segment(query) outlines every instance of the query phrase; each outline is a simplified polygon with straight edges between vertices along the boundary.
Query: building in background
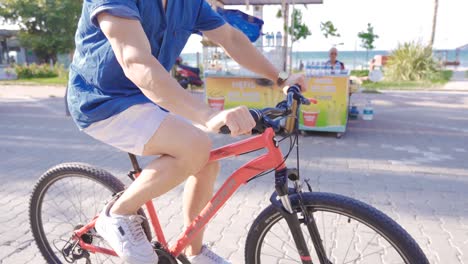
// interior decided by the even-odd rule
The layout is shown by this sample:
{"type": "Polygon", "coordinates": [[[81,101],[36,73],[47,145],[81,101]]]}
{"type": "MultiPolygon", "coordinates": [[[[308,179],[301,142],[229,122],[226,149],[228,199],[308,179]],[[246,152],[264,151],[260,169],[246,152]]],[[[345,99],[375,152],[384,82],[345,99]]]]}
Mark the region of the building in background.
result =
{"type": "Polygon", "coordinates": [[[37,62],[37,58],[33,51],[27,49],[21,46],[18,36],[20,31],[16,26],[6,25],[0,25],[0,65],[9,65],[13,63],[20,64],[28,64],[37,62]]]}

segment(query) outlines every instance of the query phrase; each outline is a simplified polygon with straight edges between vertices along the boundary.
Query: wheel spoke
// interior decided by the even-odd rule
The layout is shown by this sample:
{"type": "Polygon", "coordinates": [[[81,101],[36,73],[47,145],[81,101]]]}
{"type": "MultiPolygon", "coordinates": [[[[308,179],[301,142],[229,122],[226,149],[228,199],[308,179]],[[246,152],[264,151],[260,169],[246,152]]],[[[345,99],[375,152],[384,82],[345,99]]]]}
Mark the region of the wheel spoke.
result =
{"type": "Polygon", "coordinates": [[[355,236],[357,232],[357,230],[359,227],[358,225],[357,228],[356,228],[354,233],[353,231],[353,235],[351,239],[345,255],[343,260],[343,264],[345,263],[347,257],[353,241],[354,241],[355,236]]]}
{"type": "MultiPolygon", "coordinates": [[[[297,248],[290,245],[290,243],[286,243],[286,241],[284,241],[287,237],[288,241],[290,241],[290,237],[289,232],[287,232],[283,226],[284,225],[279,225],[285,234],[285,236],[280,236],[275,233],[276,232],[271,232],[272,235],[280,241],[283,241],[283,244],[290,248],[294,253],[297,249],[297,248]]],[[[282,250],[274,246],[270,243],[269,242],[265,242],[265,245],[267,245],[274,249],[278,252],[282,252],[285,250],[282,250]]],[[[289,259],[293,260],[295,259],[287,254],[285,254],[286,257],[287,255],[289,259]]]]}
{"type": "MultiPolygon", "coordinates": [[[[354,259],[347,262],[343,262],[343,264],[346,264],[355,262],[356,260],[364,258],[370,256],[378,254],[381,252],[385,251],[387,249],[392,247],[393,246],[389,246],[385,248],[377,251],[366,254],[358,257],[354,259]]],[[[403,261],[401,262],[397,262],[400,263],[406,263],[403,261]]]]}
{"type": "MultiPolygon", "coordinates": [[[[324,234],[326,234],[325,229],[326,231],[324,217],[324,212],[321,212],[322,219],[323,233],[324,234]]],[[[323,242],[324,240],[324,245],[325,249],[327,248],[326,237],[322,237],[323,242]]],[[[328,254],[327,257],[329,256],[328,254]]]]}

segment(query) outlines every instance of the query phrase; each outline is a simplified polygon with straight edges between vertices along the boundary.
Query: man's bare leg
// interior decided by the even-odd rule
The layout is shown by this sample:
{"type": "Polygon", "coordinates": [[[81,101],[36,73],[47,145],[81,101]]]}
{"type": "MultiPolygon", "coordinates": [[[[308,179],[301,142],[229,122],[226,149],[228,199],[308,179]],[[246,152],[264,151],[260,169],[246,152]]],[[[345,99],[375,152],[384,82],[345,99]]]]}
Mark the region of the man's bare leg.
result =
{"type": "MultiPolygon", "coordinates": [[[[190,176],[187,180],[184,191],[184,198],[183,202],[184,206],[184,226],[186,227],[196,218],[212,197],[214,185],[220,167],[218,162],[210,162],[198,173],[194,176],[190,176]]],[[[200,233],[195,236],[190,245],[186,246],[185,253],[189,256],[194,255],[198,255],[203,243],[204,230],[201,230],[200,233]]]]}
{"type": "MultiPolygon", "coordinates": [[[[114,205],[111,210],[112,213],[123,215],[134,214],[144,203],[169,191],[181,183],[190,176],[184,191],[184,221],[185,225],[191,222],[211,198],[214,183],[220,166],[217,162],[207,164],[211,147],[211,141],[206,133],[173,116],[169,115],[145,146],[144,155],[162,155],[145,167],[140,175],[129,187],[114,205]]],[[[187,248],[187,255],[195,255],[200,252],[203,236],[202,231],[187,248]]]]}

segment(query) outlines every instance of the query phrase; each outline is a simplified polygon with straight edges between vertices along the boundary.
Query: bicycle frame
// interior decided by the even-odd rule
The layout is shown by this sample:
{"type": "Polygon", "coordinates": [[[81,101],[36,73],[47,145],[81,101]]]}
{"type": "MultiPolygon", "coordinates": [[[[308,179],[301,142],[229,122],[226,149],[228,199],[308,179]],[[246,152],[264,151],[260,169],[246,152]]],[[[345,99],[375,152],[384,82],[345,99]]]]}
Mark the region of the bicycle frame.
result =
{"type": "MultiPolygon", "coordinates": [[[[152,201],[146,203],[147,208],[150,220],[157,239],[160,244],[174,256],[178,256],[182,251],[191,241],[195,235],[197,235],[240,186],[244,184],[253,177],[269,169],[275,169],[278,171],[286,168],[283,159],[283,155],[274,139],[275,133],[272,128],[267,128],[263,134],[249,138],[215,149],[211,151],[209,161],[217,161],[226,158],[239,155],[266,148],[268,152],[248,162],[234,172],[224,183],[201,212],[179,237],[174,245],[169,248],[152,201]]],[[[83,227],[75,231],[75,235],[74,239],[77,240],[81,248],[93,253],[100,253],[117,256],[117,254],[112,250],[95,246],[84,242],[81,237],[94,227],[96,218],[83,227]]],[[[137,172],[134,177],[138,177],[139,173],[137,172]]]]}

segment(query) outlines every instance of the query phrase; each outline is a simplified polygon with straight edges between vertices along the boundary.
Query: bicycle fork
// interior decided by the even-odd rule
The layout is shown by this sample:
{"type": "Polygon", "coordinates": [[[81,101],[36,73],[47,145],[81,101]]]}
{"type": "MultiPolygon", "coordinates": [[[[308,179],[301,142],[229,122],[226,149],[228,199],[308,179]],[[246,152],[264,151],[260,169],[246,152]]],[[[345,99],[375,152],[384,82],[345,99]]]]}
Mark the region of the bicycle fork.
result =
{"type": "Polygon", "coordinates": [[[285,169],[287,168],[275,172],[275,186],[276,192],[272,194],[270,201],[282,215],[286,221],[291,232],[294,241],[303,264],[313,264],[313,262],[303,233],[300,225],[301,223],[298,217],[298,213],[293,209],[290,198],[290,194],[298,194],[299,205],[304,218],[304,224],[306,225],[314,245],[314,248],[321,264],[331,264],[326,255],[315,220],[309,212],[302,202],[302,192],[297,169],[285,169]],[[288,188],[288,178],[294,182],[295,188],[288,188]]]}

